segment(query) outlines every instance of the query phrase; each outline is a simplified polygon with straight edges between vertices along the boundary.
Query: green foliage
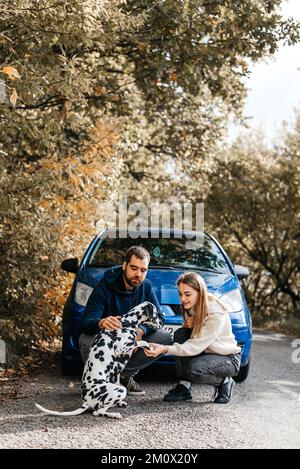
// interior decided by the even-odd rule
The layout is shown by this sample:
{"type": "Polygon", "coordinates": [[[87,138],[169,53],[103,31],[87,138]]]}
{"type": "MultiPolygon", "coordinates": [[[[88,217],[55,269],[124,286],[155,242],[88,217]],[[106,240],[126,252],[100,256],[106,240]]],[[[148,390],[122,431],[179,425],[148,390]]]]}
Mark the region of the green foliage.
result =
{"type": "Polygon", "coordinates": [[[234,145],[225,159],[221,158],[215,161],[215,166],[208,176],[210,183],[210,190],[207,200],[207,220],[227,246],[237,263],[248,265],[251,271],[251,275],[247,284],[247,298],[257,324],[267,320],[283,322],[290,318],[300,319],[300,179],[299,175],[300,159],[300,120],[294,132],[288,134],[280,149],[268,150],[256,135],[234,145]]]}
{"type": "Polygon", "coordinates": [[[6,106],[1,107],[1,129],[6,133],[5,152],[11,156],[39,159],[42,155],[68,153],[71,146],[79,150],[82,136],[87,138],[88,130],[103,113],[122,116],[127,124],[123,142],[128,158],[138,150],[130,151],[132,145],[137,144],[141,162],[149,154],[161,155],[166,153],[193,160],[194,156],[206,155],[222,133],[225,118],[231,112],[239,114],[245,91],[241,78],[248,74],[248,62],[276,52],[280,39],[293,43],[299,39],[299,27],[293,20],[283,21],[276,11],[281,1],[242,0],[148,1],[96,1],[17,0],[3,3],[0,22],[0,52],[4,66],[14,67],[18,75],[1,74],[7,91],[6,106]],[[137,136],[135,128],[141,124],[141,130],[137,136]]]}
{"type": "Polygon", "coordinates": [[[0,251],[2,257],[0,291],[0,313],[1,335],[10,347],[10,354],[12,361],[14,354],[27,354],[31,346],[41,346],[45,340],[51,343],[54,337],[60,336],[60,321],[62,308],[67,296],[71,278],[60,273],[60,264],[63,258],[76,255],[81,258],[82,251],[94,235],[97,210],[97,201],[110,196],[111,191],[117,186],[118,168],[112,168],[111,162],[107,160],[109,156],[116,162],[112,154],[112,146],[117,136],[111,125],[105,124],[97,126],[93,137],[95,141],[93,145],[89,145],[81,155],[61,158],[59,162],[49,158],[41,158],[38,163],[24,163],[16,165],[15,172],[2,171],[0,194],[0,251]]]}

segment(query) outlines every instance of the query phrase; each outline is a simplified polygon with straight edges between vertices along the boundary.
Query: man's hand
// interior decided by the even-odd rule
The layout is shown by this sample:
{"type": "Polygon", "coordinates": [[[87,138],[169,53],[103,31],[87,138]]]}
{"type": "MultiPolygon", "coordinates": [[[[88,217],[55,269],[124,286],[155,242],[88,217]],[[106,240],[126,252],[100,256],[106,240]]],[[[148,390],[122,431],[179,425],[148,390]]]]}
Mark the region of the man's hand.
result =
{"type": "Polygon", "coordinates": [[[144,335],[144,330],[141,328],[137,328],[136,332],[136,336],[135,340],[138,341],[142,340],[142,338],[144,335]]]}
{"type": "Polygon", "coordinates": [[[101,329],[103,328],[109,330],[109,331],[116,330],[120,329],[122,324],[120,323],[121,316],[109,316],[105,318],[100,320],[98,323],[99,328],[101,329]]]}

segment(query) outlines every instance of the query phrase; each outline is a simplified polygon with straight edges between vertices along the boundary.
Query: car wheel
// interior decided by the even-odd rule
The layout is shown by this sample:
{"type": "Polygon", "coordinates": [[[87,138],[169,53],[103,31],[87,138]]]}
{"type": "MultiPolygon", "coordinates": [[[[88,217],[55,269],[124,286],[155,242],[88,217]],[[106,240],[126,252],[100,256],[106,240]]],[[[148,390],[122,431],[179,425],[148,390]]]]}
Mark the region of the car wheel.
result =
{"type": "Polygon", "coordinates": [[[238,375],[233,378],[236,382],[242,382],[246,380],[248,376],[250,368],[250,358],[249,361],[246,366],[241,367],[239,372],[238,375]]]}
{"type": "Polygon", "coordinates": [[[72,360],[68,360],[64,357],[62,357],[61,360],[61,374],[67,376],[80,376],[82,373],[82,366],[78,363],[72,360]]]}

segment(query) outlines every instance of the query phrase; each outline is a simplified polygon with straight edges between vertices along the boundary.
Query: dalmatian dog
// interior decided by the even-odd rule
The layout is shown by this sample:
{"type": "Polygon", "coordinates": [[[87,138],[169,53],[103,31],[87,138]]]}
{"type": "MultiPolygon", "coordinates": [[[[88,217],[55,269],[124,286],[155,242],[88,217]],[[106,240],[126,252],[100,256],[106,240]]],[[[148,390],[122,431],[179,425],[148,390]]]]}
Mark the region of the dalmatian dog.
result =
{"type": "Polygon", "coordinates": [[[111,331],[103,329],[99,333],[95,338],[90,349],[89,355],[84,367],[81,386],[81,392],[83,403],[81,407],[73,411],[67,412],[59,412],[46,409],[36,403],[36,407],[41,411],[51,415],[64,416],[69,416],[82,414],[90,408],[93,412],[93,416],[104,416],[112,418],[122,418],[120,413],[106,412],[111,408],[115,406],[126,407],[127,403],[124,401],[127,391],[125,387],[119,384],[121,372],[125,367],[132,354],[134,348],[139,347],[151,347],[146,341],[135,341],[136,333],[136,328],[141,324],[145,324],[156,330],[162,327],[163,323],[162,316],[151,302],[146,301],[133,308],[121,318],[122,325],[120,329],[111,331]]]}

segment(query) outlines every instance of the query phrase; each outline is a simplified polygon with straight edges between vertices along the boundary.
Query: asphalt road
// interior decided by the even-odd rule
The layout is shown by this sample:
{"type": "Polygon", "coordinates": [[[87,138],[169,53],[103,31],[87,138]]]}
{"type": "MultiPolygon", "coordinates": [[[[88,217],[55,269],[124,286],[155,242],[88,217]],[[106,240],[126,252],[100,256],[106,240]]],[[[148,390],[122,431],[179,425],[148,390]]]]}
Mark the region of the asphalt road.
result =
{"type": "Polygon", "coordinates": [[[300,448],[300,363],[293,362],[292,355],[295,350],[292,346],[293,338],[279,334],[256,332],[254,336],[252,366],[248,379],[243,383],[236,385],[232,401],[227,405],[217,405],[212,403],[211,398],[213,388],[199,385],[193,387],[193,401],[173,404],[163,402],[162,397],[175,382],[175,378],[163,376],[159,380],[150,378],[142,382],[147,395],[140,397],[128,397],[129,408],[121,409],[123,420],[112,420],[94,416],[88,413],[73,417],[57,417],[41,414],[34,406],[35,401],[49,408],[59,410],[73,410],[81,404],[79,389],[79,380],[67,377],[59,377],[58,366],[24,383],[20,393],[15,400],[10,399],[2,403],[0,411],[0,448],[136,448],[155,449],[170,448],[174,449],[205,448],[300,448]]]}

